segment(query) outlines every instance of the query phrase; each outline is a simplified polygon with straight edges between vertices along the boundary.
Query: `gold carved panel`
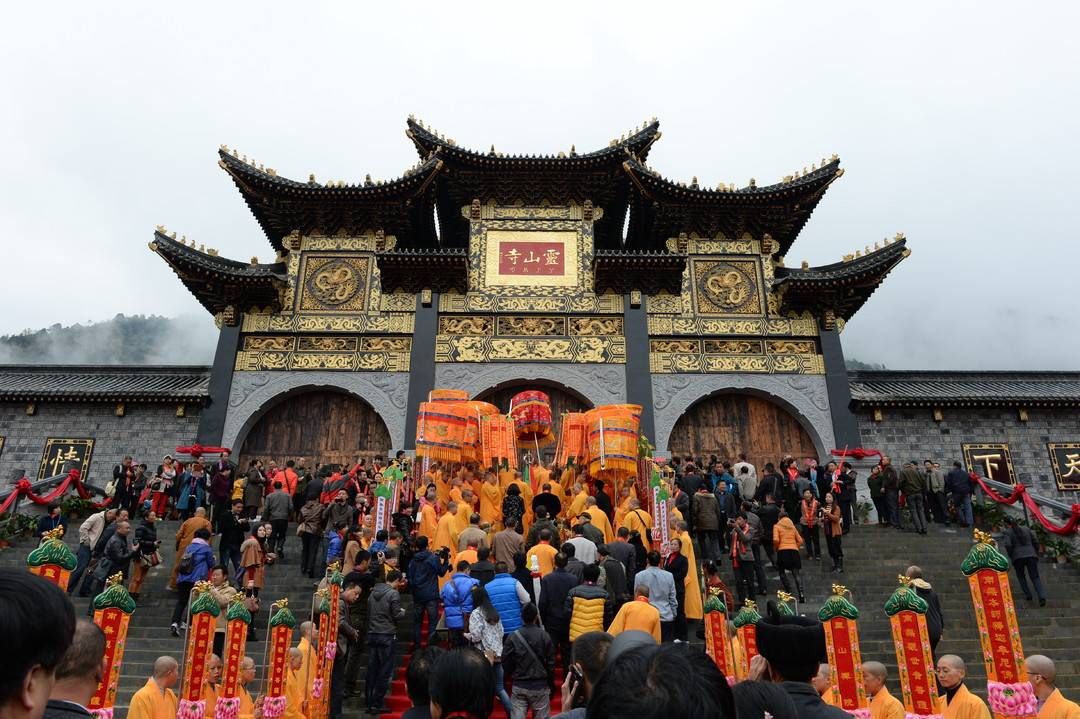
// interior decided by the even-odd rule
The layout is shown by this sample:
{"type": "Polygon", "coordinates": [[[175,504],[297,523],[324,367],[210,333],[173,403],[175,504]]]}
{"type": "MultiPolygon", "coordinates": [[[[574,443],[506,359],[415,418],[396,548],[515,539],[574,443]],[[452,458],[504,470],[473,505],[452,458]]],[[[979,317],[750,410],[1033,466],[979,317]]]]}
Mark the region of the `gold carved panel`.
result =
{"type": "Polygon", "coordinates": [[[439,334],[475,335],[482,336],[491,336],[494,332],[494,319],[489,316],[441,316],[439,320],[439,334]]]}
{"type": "Polygon", "coordinates": [[[760,340],[728,340],[708,339],[703,341],[703,349],[706,354],[763,354],[765,351],[760,340]]]}
{"type": "Polygon", "coordinates": [[[452,293],[439,294],[439,313],[512,312],[572,313],[623,314],[623,295],[607,294],[595,295],[540,297],[512,297],[494,296],[473,292],[465,295],[452,293]]]}
{"type": "MultiPolygon", "coordinates": [[[[393,342],[382,346],[401,348],[394,350],[367,350],[362,342],[360,351],[292,351],[288,352],[260,351],[242,351],[237,354],[235,371],[293,371],[316,370],[353,371],[379,371],[402,372],[408,371],[410,366],[410,338],[385,338],[393,342]]],[[[372,347],[381,346],[377,341],[372,347]]],[[[376,340],[380,338],[362,338],[376,340]]]]}
{"type": "Polygon", "coordinates": [[[624,363],[626,351],[624,337],[584,337],[518,338],[439,335],[436,339],[436,362],[544,361],[582,363],[624,363]]]}
{"type": "Polygon", "coordinates": [[[755,259],[695,259],[691,261],[694,297],[697,315],[765,315],[765,304],[761,293],[762,280],[759,262],[755,259]]]}
{"type": "Polygon", "coordinates": [[[653,336],[662,335],[734,335],[815,337],[819,334],[816,320],[809,316],[804,317],[757,319],[725,319],[681,317],[648,316],[647,321],[649,334],[653,336]]]}
{"type": "Polygon", "coordinates": [[[507,316],[500,316],[496,318],[498,335],[521,336],[563,336],[567,334],[565,317],[525,316],[521,317],[507,316]]]}
{"type": "Polygon", "coordinates": [[[655,373],[697,373],[730,372],[809,374],[824,374],[824,361],[822,355],[816,353],[814,341],[779,341],[755,339],[731,339],[659,338],[650,340],[650,370],[655,373]]]}
{"type": "Polygon", "coordinates": [[[362,334],[367,332],[410,334],[414,331],[414,313],[387,313],[368,315],[335,315],[245,314],[242,323],[242,332],[329,332],[362,334]]]}
{"type": "Polygon", "coordinates": [[[799,341],[787,340],[771,340],[767,342],[768,353],[773,354],[812,354],[816,352],[816,345],[814,341],[810,340],[799,341]]]}
{"type": "Polygon", "coordinates": [[[296,338],[292,337],[271,336],[267,337],[244,337],[243,348],[246,351],[290,351],[295,349],[296,338]]]}
{"type": "Polygon", "coordinates": [[[616,335],[620,336],[624,334],[623,318],[574,317],[570,317],[569,322],[569,334],[576,336],[598,335],[605,336],[616,335]]]}
{"type": "Polygon", "coordinates": [[[356,313],[365,311],[370,287],[372,260],[371,256],[360,256],[344,253],[322,254],[304,254],[301,262],[299,290],[299,311],[306,312],[356,313]]]}

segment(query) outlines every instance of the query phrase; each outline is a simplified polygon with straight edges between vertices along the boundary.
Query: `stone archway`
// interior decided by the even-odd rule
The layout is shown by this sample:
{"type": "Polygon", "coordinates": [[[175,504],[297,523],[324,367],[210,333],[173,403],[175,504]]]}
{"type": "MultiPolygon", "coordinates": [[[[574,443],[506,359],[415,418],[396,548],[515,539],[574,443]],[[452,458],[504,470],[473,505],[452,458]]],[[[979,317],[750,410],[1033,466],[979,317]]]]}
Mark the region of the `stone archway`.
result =
{"type": "Polygon", "coordinates": [[[385,424],[368,403],[352,394],[333,390],[295,391],[282,396],[261,414],[244,436],[238,454],[239,465],[245,468],[250,460],[261,459],[267,466],[272,460],[280,463],[292,459],[311,468],[315,463],[348,466],[360,456],[384,459],[391,450],[390,436],[385,424]]]}
{"type": "Polygon", "coordinates": [[[388,432],[392,449],[404,447],[405,419],[409,377],[408,373],[344,372],[313,371],[309,372],[238,372],[234,375],[222,438],[222,446],[239,448],[255,423],[284,397],[307,392],[325,390],[347,393],[359,398],[369,405],[385,425],[388,432]]]}
{"type": "Polygon", "coordinates": [[[680,441],[673,441],[673,432],[678,421],[692,406],[713,395],[739,394],[759,397],[785,411],[802,429],[814,448],[816,456],[825,458],[834,447],[834,435],[827,391],[824,376],[720,374],[712,375],[671,374],[653,376],[653,390],[658,453],[670,453],[669,447],[680,445],[680,441]]]}

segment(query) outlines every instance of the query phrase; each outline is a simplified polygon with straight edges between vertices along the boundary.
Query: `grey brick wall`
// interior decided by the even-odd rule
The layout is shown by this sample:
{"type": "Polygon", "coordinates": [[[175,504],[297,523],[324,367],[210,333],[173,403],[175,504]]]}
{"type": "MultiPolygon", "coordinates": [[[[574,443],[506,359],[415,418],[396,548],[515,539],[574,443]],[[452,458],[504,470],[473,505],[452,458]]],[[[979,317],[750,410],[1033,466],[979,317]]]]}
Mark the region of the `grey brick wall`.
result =
{"type": "Polygon", "coordinates": [[[1072,409],[1030,409],[1027,422],[1020,421],[1017,411],[1012,409],[945,409],[942,422],[935,422],[929,408],[884,408],[882,422],[873,422],[869,411],[857,413],[862,444],[864,448],[878,449],[890,455],[897,462],[935,458],[947,469],[955,459],[963,461],[961,443],[1007,443],[1010,449],[1015,473],[1024,484],[1032,485],[1037,493],[1051,497],[1062,497],[1068,501],[1078,501],[1078,493],[1060,493],[1056,487],[1046,442],[1080,442],[1080,413],[1072,409]]]}
{"type": "Polygon", "coordinates": [[[128,453],[153,468],[165,453],[170,453],[180,444],[194,440],[199,420],[199,407],[187,404],[185,417],[176,417],[176,404],[128,404],[123,418],[115,416],[115,406],[110,403],[53,403],[41,402],[33,416],[27,415],[25,403],[0,403],[0,435],[5,438],[0,464],[0,486],[8,485],[16,471],[22,469],[32,479],[36,477],[46,439],[52,437],[94,438],[95,444],[88,479],[102,485],[111,477],[112,468],[128,453]]]}

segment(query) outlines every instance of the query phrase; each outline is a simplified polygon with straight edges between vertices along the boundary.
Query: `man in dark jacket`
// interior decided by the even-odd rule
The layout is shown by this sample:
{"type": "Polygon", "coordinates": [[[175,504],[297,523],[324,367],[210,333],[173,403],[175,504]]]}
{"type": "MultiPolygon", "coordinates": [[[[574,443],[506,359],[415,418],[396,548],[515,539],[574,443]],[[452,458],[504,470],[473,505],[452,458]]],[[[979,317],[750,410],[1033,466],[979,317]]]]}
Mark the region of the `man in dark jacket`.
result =
{"type": "Polygon", "coordinates": [[[557,550],[561,547],[558,539],[560,532],[548,514],[546,510],[539,508],[536,511],[536,517],[534,522],[528,532],[525,543],[526,548],[530,548],[538,543],[540,532],[545,529],[549,530],[552,537],[550,541],[551,546],[557,550]]]}
{"type": "Polygon", "coordinates": [[[346,671],[351,652],[356,651],[355,646],[360,637],[359,633],[349,622],[350,606],[358,601],[361,593],[361,586],[348,580],[341,591],[338,610],[339,622],[337,636],[337,648],[333,671],[331,675],[329,715],[331,719],[340,719],[346,687],[346,671]]]}
{"type": "Polygon", "coordinates": [[[232,510],[218,518],[217,530],[220,535],[219,544],[219,563],[225,568],[228,576],[230,560],[233,565],[233,571],[239,571],[241,564],[241,556],[240,547],[245,540],[249,531],[250,522],[243,514],[244,505],[242,500],[236,500],[232,505],[232,510]]]}
{"type": "MultiPolygon", "coordinates": [[[[534,515],[541,506],[546,510],[548,516],[558,516],[562,510],[562,505],[560,500],[555,494],[551,492],[551,483],[545,483],[542,487],[542,492],[533,497],[532,508],[534,515]]],[[[504,561],[501,557],[499,561],[504,561]]]]}
{"type": "Polygon", "coordinates": [[[611,555],[609,545],[602,545],[598,550],[598,563],[604,574],[604,587],[610,594],[614,603],[612,612],[617,612],[625,602],[630,600],[628,583],[624,566],[620,561],[611,555]]]}
{"type": "Polygon", "coordinates": [[[964,471],[960,462],[956,461],[945,479],[945,492],[951,499],[958,512],[960,524],[964,527],[969,527],[973,524],[972,507],[972,482],[968,473],[964,471]]]}
{"type": "Polygon", "coordinates": [[[606,515],[611,522],[614,517],[611,499],[608,495],[605,489],[605,480],[597,479],[594,483],[595,490],[594,497],[596,501],[596,506],[606,515]]]}
{"type": "Polygon", "coordinates": [[[478,580],[481,586],[485,586],[494,578],[496,571],[495,564],[490,561],[491,548],[487,547],[483,547],[477,550],[477,561],[470,566],[470,576],[478,580]]]}
{"type": "Polygon", "coordinates": [[[367,641],[369,648],[367,673],[365,683],[366,702],[368,713],[383,714],[391,711],[384,706],[384,699],[389,686],[394,667],[394,646],[396,635],[396,622],[405,615],[405,610],[400,605],[400,597],[397,587],[402,575],[396,570],[391,570],[386,573],[386,581],[376,584],[369,598],[369,620],[367,641]]]}
{"type": "Polygon", "coordinates": [[[220,522],[230,512],[232,491],[235,476],[235,467],[228,461],[228,455],[223,454],[222,458],[212,466],[209,493],[213,511],[213,519],[216,531],[220,533],[220,522]]]}
{"type": "Polygon", "coordinates": [[[292,510],[292,499],[284,490],[283,483],[279,480],[274,482],[272,492],[263,499],[262,520],[270,522],[272,529],[272,535],[268,541],[268,550],[277,555],[279,561],[284,561],[284,546],[288,525],[289,515],[292,510]]]}
{"type": "Polygon", "coordinates": [[[629,543],[630,532],[627,527],[619,527],[616,533],[616,541],[606,545],[611,556],[620,561],[624,567],[628,586],[628,595],[633,585],[633,578],[637,570],[637,560],[635,547],[629,543]]]}
{"type": "Polygon", "coordinates": [[[936,652],[936,648],[943,634],[945,626],[945,620],[939,598],[930,584],[923,577],[923,573],[920,567],[913,565],[906,569],[906,576],[911,579],[916,592],[928,605],[928,609],[925,615],[929,640],[931,644],[932,653],[936,652]]]}
{"type": "Polygon", "coordinates": [[[780,507],[776,502],[776,498],[771,494],[767,494],[764,498],[764,503],[756,509],[756,513],[760,517],[762,529],[761,544],[770,562],[775,566],[775,553],[772,541],[773,532],[773,528],[779,520],[779,515],[780,507]]]}
{"type": "Polygon", "coordinates": [[[79,619],[76,624],[71,646],[64,654],[56,668],[56,681],[51,690],[43,719],[92,719],[87,707],[102,678],[102,660],[105,654],[106,638],[102,630],[94,623],[85,619],[79,619]]]}
{"type": "Polygon", "coordinates": [[[582,582],[583,571],[586,565],[585,563],[576,557],[576,547],[572,544],[568,542],[562,546],[562,552],[567,558],[566,571],[575,577],[578,583],[582,582]]]}
{"type": "Polygon", "coordinates": [[[549,708],[552,687],[554,682],[555,646],[548,634],[539,625],[539,613],[536,606],[530,603],[521,608],[523,626],[504,637],[504,648],[502,658],[505,673],[510,676],[512,683],[511,700],[515,716],[525,716],[531,707],[534,716],[544,716],[549,708]]]}
{"type": "Polygon", "coordinates": [[[906,462],[900,474],[900,489],[906,501],[907,506],[910,511],[915,531],[920,534],[927,534],[926,523],[923,505],[924,495],[926,488],[926,478],[917,468],[916,464],[912,462],[906,462]]]}
{"type": "Polygon", "coordinates": [[[421,646],[422,618],[426,613],[428,620],[428,646],[434,645],[438,618],[438,607],[439,595],[438,578],[445,575],[450,569],[448,556],[437,556],[428,549],[428,538],[420,534],[415,541],[416,551],[406,570],[413,600],[413,651],[419,650],[421,646]]]}
{"type": "Polygon", "coordinates": [[[701,547],[703,558],[707,560],[715,560],[720,558],[720,548],[718,535],[722,525],[721,511],[716,496],[711,493],[703,483],[692,497],[691,504],[691,522],[701,547]]]}
{"type": "Polygon", "coordinates": [[[568,669],[570,653],[569,628],[569,615],[565,607],[566,598],[570,590],[579,583],[578,578],[566,571],[568,557],[560,552],[554,559],[555,570],[541,578],[540,600],[538,608],[543,621],[543,625],[554,643],[560,647],[564,665],[564,669],[568,669]]]}
{"type": "Polygon", "coordinates": [[[137,546],[131,545],[129,537],[132,530],[129,521],[117,521],[115,531],[105,546],[102,557],[94,573],[94,586],[91,592],[91,596],[96,596],[104,586],[105,582],[109,577],[118,572],[122,572],[126,584],[129,574],[130,560],[138,553],[137,546]]]}
{"type": "Polygon", "coordinates": [[[883,455],[880,461],[882,482],[882,488],[885,494],[886,502],[889,514],[889,521],[892,526],[902,529],[899,501],[900,489],[899,476],[896,470],[892,465],[889,457],[883,455]]]}
{"type": "Polygon", "coordinates": [[[670,543],[670,553],[666,559],[664,568],[672,574],[676,591],[677,609],[672,630],[673,638],[683,641],[687,641],[687,629],[685,609],[685,583],[689,570],[688,559],[681,553],[682,547],[681,539],[672,539],[670,543]]]}

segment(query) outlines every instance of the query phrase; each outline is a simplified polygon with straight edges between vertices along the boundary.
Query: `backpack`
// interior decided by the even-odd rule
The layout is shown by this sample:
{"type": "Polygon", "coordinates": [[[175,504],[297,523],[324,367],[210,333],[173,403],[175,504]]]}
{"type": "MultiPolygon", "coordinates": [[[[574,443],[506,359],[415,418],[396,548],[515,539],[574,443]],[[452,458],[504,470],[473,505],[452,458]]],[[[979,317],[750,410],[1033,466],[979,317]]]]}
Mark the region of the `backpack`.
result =
{"type": "Polygon", "coordinates": [[[188,575],[194,572],[195,568],[195,555],[189,551],[182,556],[178,565],[178,575],[188,575]]]}

